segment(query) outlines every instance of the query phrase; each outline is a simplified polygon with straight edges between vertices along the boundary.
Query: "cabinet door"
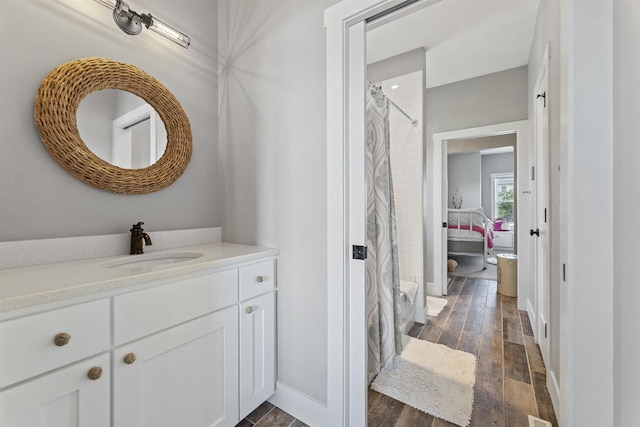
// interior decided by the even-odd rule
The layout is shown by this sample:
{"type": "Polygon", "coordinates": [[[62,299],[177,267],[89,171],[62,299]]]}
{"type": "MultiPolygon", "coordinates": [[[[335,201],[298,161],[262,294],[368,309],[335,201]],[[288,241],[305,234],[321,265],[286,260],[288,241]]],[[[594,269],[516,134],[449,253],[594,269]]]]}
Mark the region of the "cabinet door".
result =
{"type": "Polygon", "coordinates": [[[191,321],[121,347],[114,351],[114,423],[115,427],[164,427],[187,426],[192,427],[235,426],[238,419],[238,307],[234,306],[191,321]]]}
{"type": "Polygon", "coordinates": [[[104,354],[53,372],[0,393],[0,426],[41,427],[54,427],[58,426],[73,427],[82,427],[87,426],[106,427],[110,426],[110,393],[109,354],[104,354]],[[89,370],[98,366],[102,371],[100,377],[93,380],[88,377],[89,370]]]}
{"type": "Polygon", "coordinates": [[[271,396],[275,390],[275,292],[271,292],[242,303],[240,315],[240,418],[243,418],[271,396]]]}

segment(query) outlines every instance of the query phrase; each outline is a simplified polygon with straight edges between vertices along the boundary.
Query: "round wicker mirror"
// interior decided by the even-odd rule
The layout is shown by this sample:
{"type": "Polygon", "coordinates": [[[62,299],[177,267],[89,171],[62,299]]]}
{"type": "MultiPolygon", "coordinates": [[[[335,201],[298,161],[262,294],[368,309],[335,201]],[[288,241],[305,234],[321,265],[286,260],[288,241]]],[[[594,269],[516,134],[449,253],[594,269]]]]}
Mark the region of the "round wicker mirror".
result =
{"type": "Polygon", "coordinates": [[[157,80],[135,66],[101,58],[85,58],[66,63],[54,69],[43,81],[36,96],[34,110],[35,121],[43,143],[53,158],[73,176],[97,188],[111,192],[127,194],[145,194],[160,190],[172,184],[186,169],[192,153],[192,138],[190,124],[182,107],[168,89],[157,80]],[[82,140],[77,127],[76,114],[80,103],[85,96],[94,91],[104,89],[121,89],[132,93],[142,98],[156,110],[166,129],[167,141],[165,153],[155,164],[142,169],[124,169],[110,164],[93,153],[82,140]]]}

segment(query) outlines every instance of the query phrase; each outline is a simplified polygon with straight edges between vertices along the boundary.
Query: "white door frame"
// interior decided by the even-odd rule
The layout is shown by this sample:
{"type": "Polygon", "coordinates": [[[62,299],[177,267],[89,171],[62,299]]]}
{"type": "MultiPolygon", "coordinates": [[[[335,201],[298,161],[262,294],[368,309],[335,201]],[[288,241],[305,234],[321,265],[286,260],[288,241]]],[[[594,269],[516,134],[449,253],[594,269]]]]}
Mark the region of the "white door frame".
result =
{"type": "Polygon", "coordinates": [[[432,292],[441,292],[446,296],[447,280],[446,256],[447,250],[447,233],[442,224],[447,221],[447,192],[448,184],[447,161],[447,140],[485,137],[506,134],[516,134],[516,146],[515,153],[517,165],[516,190],[516,222],[517,244],[515,250],[519,257],[518,270],[518,308],[526,311],[530,285],[530,280],[528,268],[531,263],[531,252],[528,245],[529,239],[528,233],[530,196],[528,185],[529,145],[529,127],[528,120],[517,121],[439,133],[433,134],[434,152],[434,160],[432,164],[434,171],[434,178],[440,178],[441,186],[434,183],[432,204],[433,208],[432,240],[433,244],[432,249],[434,256],[434,279],[435,285],[432,292]]]}
{"type": "MultiPolygon", "coordinates": [[[[554,116],[560,121],[560,143],[562,147],[561,210],[561,261],[567,263],[567,276],[560,292],[560,318],[559,347],[561,393],[559,419],[561,425],[574,426],[592,424],[611,425],[613,417],[613,339],[613,294],[612,290],[613,262],[609,252],[604,262],[599,251],[594,251],[592,235],[583,231],[593,225],[590,217],[599,217],[603,225],[600,245],[608,249],[613,247],[612,234],[613,217],[610,206],[604,203],[612,194],[612,167],[610,162],[612,150],[612,73],[610,60],[613,56],[612,31],[612,1],[567,0],[560,3],[560,56],[561,104],[554,116]],[[592,215],[578,215],[593,206],[594,200],[603,201],[592,215]],[[593,174],[593,159],[600,157],[600,174],[593,174]],[[597,324],[593,322],[594,313],[600,311],[597,324]],[[598,338],[600,346],[594,349],[594,337],[598,338]],[[573,286],[580,286],[580,292],[574,292],[573,286]]],[[[325,11],[327,66],[327,225],[328,262],[327,267],[328,304],[327,401],[326,405],[308,399],[311,415],[306,419],[313,425],[362,426],[367,424],[352,421],[366,417],[366,408],[350,408],[349,400],[351,393],[349,371],[355,369],[366,369],[366,361],[353,359],[348,351],[349,335],[346,330],[350,307],[347,290],[365,283],[351,283],[348,274],[351,263],[348,202],[349,190],[349,109],[359,107],[348,104],[347,90],[354,77],[347,65],[350,55],[363,55],[365,46],[348,46],[348,28],[380,12],[402,4],[402,0],[343,0],[325,11]]],[[[422,0],[406,7],[401,12],[434,4],[436,0],[422,0]]]]}
{"type": "Polygon", "coordinates": [[[159,117],[153,108],[147,102],[118,117],[112,121],[112,163],[117,166],[128,169],[132,168],[132,127],[148,119],[150,128],[149,137],[148,164],[151,165],[157,161],[157,129],[159,117]]]}
{"type": "MultiPolygon", "coordinates": [[[[327,211],[328,266],[327,270],[328,290],[328,358],[327,411],[317,410],[309,419],[313,425],[349,426],[367,426],[367,403],[366,322],[363,310],[364,298],[364,262],[350,258],[352,245],[365,245],[364,234],[365,221],[364,212],[352,204],[360,198],[364,210],[364,165],[356,165],[355,161],[364,150],[365,116],[366,28],[364,24],[368,18],[402,4],[404,0],[341,1],[325,11],[325,25],[327,32],[327,211]]],[[[441,0],[421,0],[393,13],[402,14],[429,6],[441,0]]]]}

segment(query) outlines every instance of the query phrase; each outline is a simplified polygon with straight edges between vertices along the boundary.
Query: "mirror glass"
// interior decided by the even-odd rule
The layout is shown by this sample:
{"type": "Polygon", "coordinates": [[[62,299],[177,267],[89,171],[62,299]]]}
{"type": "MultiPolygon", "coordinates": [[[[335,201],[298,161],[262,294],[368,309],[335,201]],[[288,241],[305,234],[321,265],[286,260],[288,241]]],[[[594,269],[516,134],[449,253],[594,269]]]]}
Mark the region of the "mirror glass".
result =
{"type": "Polygon", "coordinates": [[[167,142],[167,134],[164,124],[157,113],[148,103],[138,96],[127,91],[116,89],[104,89],[89,93],[80,103],[77,113],[77,125],[80,136],[88,148],[97,156],[115,166],[126,169],[138,169],[145,168],[155,163],[164,153],[167,142]]]}

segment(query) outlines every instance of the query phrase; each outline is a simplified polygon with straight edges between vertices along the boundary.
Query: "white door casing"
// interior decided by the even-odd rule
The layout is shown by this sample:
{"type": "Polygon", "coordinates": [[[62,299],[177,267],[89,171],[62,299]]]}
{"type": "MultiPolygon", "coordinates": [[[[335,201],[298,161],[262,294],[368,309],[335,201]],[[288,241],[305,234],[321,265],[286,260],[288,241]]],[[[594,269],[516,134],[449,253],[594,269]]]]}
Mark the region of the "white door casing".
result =
{"type": "Polygon", "coordinates": [[[148,121],[149,133],[148,150],[144,151],[148,153],[148,164],[150,165],[156,162],[158,158],[158,154],[162,155],[163,151],[158,153],[158,137],[165,138],[161,145],[166,146],[166,134],[163,125],[160,133],[158,123],[162,123],[156,111],[147,103],[146,103],[118,117],[112,121],[112,163],[117,166],[124,168],[132,168],[132,149],[133,139],[132,128],[141,123],[148,121]]]}
{"type": "MultiPolygon", "coordinates": [[[[433,169],[435,178],[441,180],[433,184],[433,223],[431,227],[433,235],[434,271],[435,288],[431,292],[441,292],[446,296],[447,274],[446,264],[447,244],[447,230],[442,224],[447,221],[447,193],[448,189],[447,146],[447,140],[485,137],[504,134],[516,134],[516,148],[515,152],[517,165],[516,194],[516,220],[517,246],[515,250],[520,259],[529,260],[529,246],[523,243],[528,241],[528,230],[518,224],[529,224],[529,207],[530,199],[528,190],[523,187],[522,183],[528,182],[528,169],[529,157],[528,142],[529,124],[527,120],[510,122],[473,128],[437,133],[433,135],[434,155],[433,169]]],[[[533,284],[530,279],[526,262],[520,262],[518,266],[518,306],[521,311],[526,309],[526,299],[527,291],[533,284]]]]}
{"type": "Polygon", "coordinates": [[[548,91],[548,83],[549,47],[547,45],[533,94],[535,170],[534,168],[535,190],[535,222],[533,230],[538,234],[530,234],[530,237],[535,239],[535,268],[534,266],[536,297],[536,337],[546,366],[550,366],[550,340],[549,335],[551,330],[550,321],[550,289],[549,246],[550,239],[548,226],[550,209],[549,202],[549,164],[548,101],[550,97],[548,91]]]}
{"type": "MultiPolygon", "coordinates": [[[[344,0],[325,11],[325,26],[327,30],[327,227],[328,332],[328,389],[326,406],[306,403],[304,411],[309,423],[320,425],[343,426],[365,426],[367,409],[366,374],[366,328],[364,290],[364,261],[352,261],[352,244],[364,245],[365,217],[364,191],[365,79],[365,22],[368,18],[402,4],[404,0],[364,0],[356,2],[344,0]],[[354,203],[358,193],[361,198],[359,203],[354,203]],[[361,231],[362,239],[356,238],[361,231]],[[354,176],[356,183],[350,182],[354,176]],[[351,211],[352,205],[357,211],[351,211]]],[[[401,14],[429,6],[440,0],[421,0],[393,13],[401,14]]]]}
{"type": "MultiPolygon", "coordinates": [[[[593,251],[592,235],[583,231],[590,227],[591,216],[578,214],[589,210],[605,224],[599,246],[613,248],[612,237],[607,231],[613,223],[610,204],[593,204],[594,198],[606,200],[611,191],[611,156],[612,138],[611,61],[594,61],[593,57],[612,58],[612,0],[598,2],[570,0],[560,3],[560,101],[558,117],[560,121],[560,141],[564,155],[561,161],[563,171],[560,192],[567,197],[560,204],[566,230],[560,236],[567,269],[566,280],[560,288],[559,349],[561,389],[559,419],[560,425],[611,425],[613,417],[612,334],[613,292],[601,292],[612,288],[613,263],[611,252],[593,251]],[[592,174],[593,162],[600,158],[601,174],[592,174]],[[603,345],[598,348],[593,347],[593,336],[599,337],[603,345]],[[592,322],[594,310],[602,312],[597,323],[592,322]],[[572,287],[577,284],[586,288],[578,292],[572,287]]],[[[351,25],[400,4],[401,0],[344,0],[325,11],[325,22],[327,29],[327,172],[328,266],[328,384],[327,405],[311,404],[317,425],[347,426],[349,415],[344,404],[348,391],[347,380],[349,367],[345,328],[349,308],[345,293],[350,284],[346,272],[346,264],[349,260],[346,198],[349,163],[347,153],[349,120],[345,110],[346,85],[350,75],[346,63],[349,56],[345,35],[351,25]]],[[[421,0],[406,7],[400,11],[427,6],[437,1],[421,0]]],[[[529,275],[518,268],[519,287],[529,275]]],[[[529,163],[518,163],[519,171],[528,170],[529,163]]],[[[520,212],[527,208],[519,200],[520,212]]],[[[519,190],[518,197],[525,199],[519,190]]]]}
{"type": "MultiPolygon", "coordinates": [[[[364,179],[364,156],[359,163],[352,156],[352,144],[364,144],[364,139],[351,139],[364,134],[365,101],[364,96],[364,71],[360,72],[361,61],[365,54],[365,27],[358,25],[369,18],[401,5],[403,0],[363,0],[358,2],[342,1],[325,11],[325,25],[327,29],[327,172],[328,296],[328,329],[330,333],[328,339],[328,383],[327,406],[305,403],[305,412],[309,421],[319,425],[346,426],[366,426],[362,419],[366,414],[367,406],[365,375],[366,365],[366,342],[361,335],[366,333],[366,323],[364,313],[364,299],[359,301],[352,298],[359,293],[364,294],[364,265],[358,268],[358,262],[351,261],[351,244],[364,244],[354,242],[352,228],[365,229],[364,192],[361,206],[363,214],[352,215],[353,196],[364,189],[362,183],[352,186],[351,177],[360,174],[351,172],[351,168],[361,168],[364,179]],[[352,267],[363,269],[360,278],[352,271],[352,267]],[[359,99],[356,95],[359,90],[362,94],[359,99]],[[352,87],[358,87],[352,93],[352,87]]],[[[441,0],[421,0],[404,7],[381,19],[387,21],[437,3],[441,0]]],[[[499,127],[505,134],[516,130],[519,139],[527,148],[528,121],[515,122],[506,130],[499,127]]],[[[524,286],[527,273],[526,269],[519,269],[518,276],[523,275],[519,286],[524,286]]],[[[519,171],[528,169],[519,163],[519,171]]],[[[523,206],[520,193],[517,204],[523,206]]],[[[524,214],[520,209],[518,215],[524,214]]],[[[519,216],[518,221],[524,220],[519,216]]]]}

